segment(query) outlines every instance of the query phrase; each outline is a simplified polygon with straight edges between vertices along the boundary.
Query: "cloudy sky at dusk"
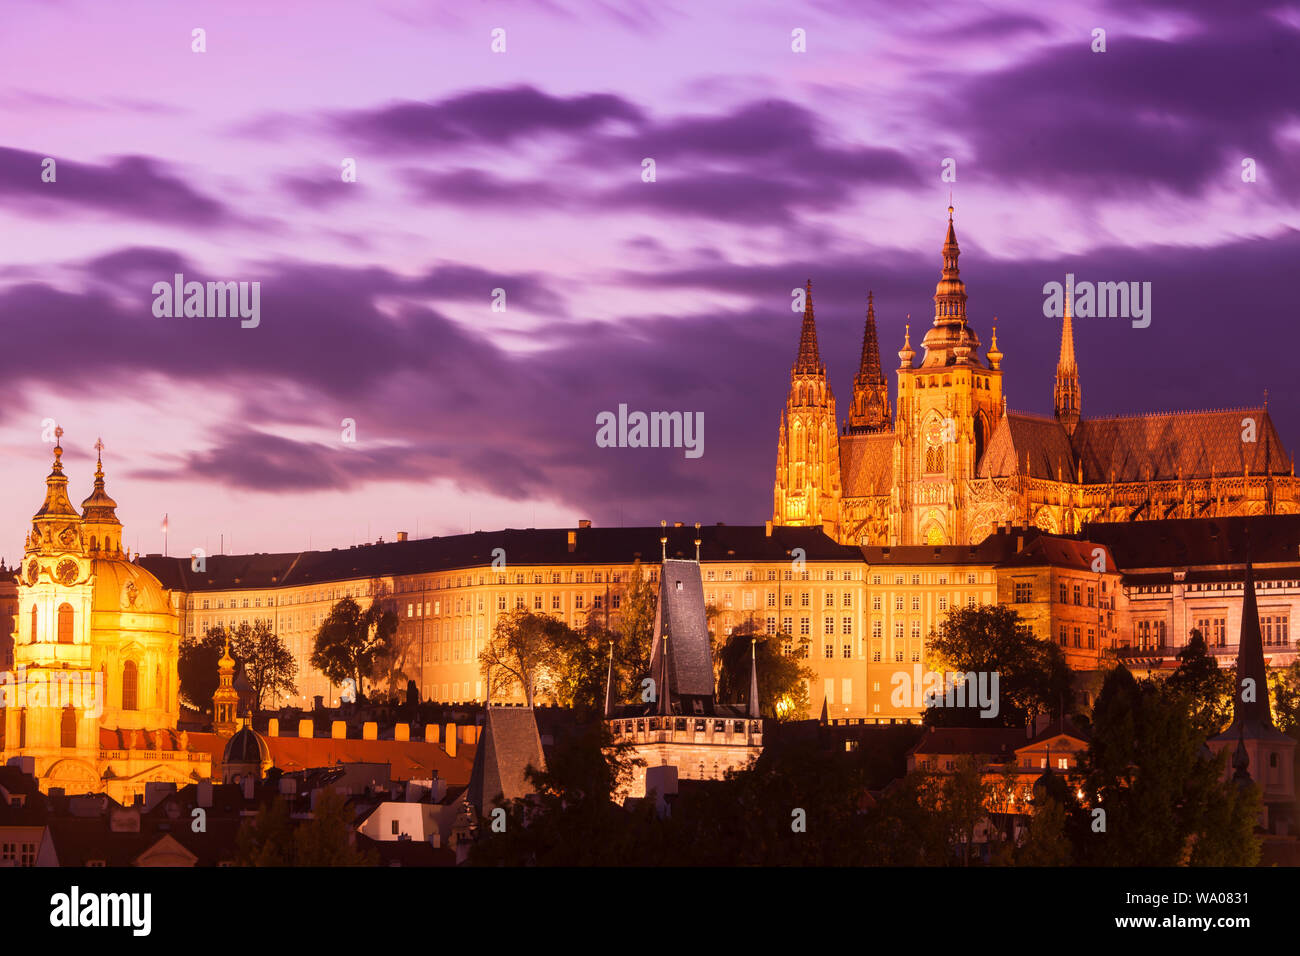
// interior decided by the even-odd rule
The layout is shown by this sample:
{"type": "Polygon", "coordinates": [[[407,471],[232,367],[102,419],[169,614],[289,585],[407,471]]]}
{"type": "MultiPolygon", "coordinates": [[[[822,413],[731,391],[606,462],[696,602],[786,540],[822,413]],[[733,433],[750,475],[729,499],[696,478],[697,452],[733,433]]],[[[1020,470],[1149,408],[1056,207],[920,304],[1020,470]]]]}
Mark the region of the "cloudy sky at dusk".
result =
{"type": "Polygon", "coordinates": [[[1300,242],[1300,9],[1270,2],[910,3],[833,0],[805,3],[550,0],[534,3],[43,2],[8,0],[0,19],[0,555],[15,559],[50,465],[41,420],[62,424],[74,502],[89,494],[97,436],[131,549],[161,551],[160,517],[170,514],[170,551],[275,550],[343,546],[402,530],[425,535],[485,528],[686,521],[760,523],[770,515],[777,426],[800,330],[789,292],[811,277],[820,339],[842,418],[847,414],[868,289],[874,290],[882,356],[891,381],[909,312],[915,333],[930,323],[951,188],[971,322],[985,344],[995,314],[1010,407],[1049,414],[1060,325],[1043,316],[1043,283],[1065,279],[1152,282],[1152,324],[1085,318],[1075,324],[1085,415],[1256,405],[1264,394],[1290,452],[1300,446],[1296,281],[1300,242]],[[151,286],[180,272],[188,279],[261,282],[261,325],[245,330],[235,318],[155,318],[151,286]],[[596,414],[618,407],[704,412],[704,451],[597,448],[596,414]],[[807,53],[791,52],[792,29],[806,30],[807,53]],[[357,443],[341,442],[342,419],[356,420],[357,443]],[[206,53],[191,52],[192,28],[206,30],[206,53]],[[956,159],[957,182],[940,182],[944,158],[956,159]],[[57,182],[41,182],[43,158],[56,160],[57,182]],[[1106,29],[1106,53],[1091,52],[1093,29],[1106,29]],[[506,53],[492,53],[492,29],[506,30],[506,53]],[[1242,182],[1242,159],[1256,160],[1257,182],[1242,182]],[[344,158],[356,159],[357,183],[340,178],[344,158]],[[492,289],[506,290],[506,312],[492,311],[492,289]],[[656,182],[641,181],[645,157],[656,160],[656,182]]]}

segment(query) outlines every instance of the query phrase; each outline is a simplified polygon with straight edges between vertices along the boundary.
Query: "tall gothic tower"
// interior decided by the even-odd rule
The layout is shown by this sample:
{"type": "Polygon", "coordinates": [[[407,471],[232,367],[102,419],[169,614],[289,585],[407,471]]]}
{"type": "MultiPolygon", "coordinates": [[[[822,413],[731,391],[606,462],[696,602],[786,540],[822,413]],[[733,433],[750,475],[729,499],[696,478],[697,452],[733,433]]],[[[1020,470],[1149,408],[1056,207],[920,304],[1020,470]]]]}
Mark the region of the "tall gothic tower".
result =
{"type": "Polygon", "coordinates": [[[898,414],[895,427],[894,469],[895,481],[890,519],[890,539],[902,544],[972,544],[972,533],[981,534],[986,530],[970,515],[967,482],[973,477],[991,431],[1001,414],[1002,392],[1001,352],[987,367],[978,354],[980,340],[967,321],[965,286],[959,275],[959,251],[950,205],[947,235],[942,250],[942,272],[936,287],[934,319],[921,344],[924,353],[919,366],[914,366],[909,327],[898,369],[898,414]]]}
{"type": "Polygon", "coordinates": [[[1074,349],[1070,296],[1065,297],[1061,344],[1054,389],[1054,415],[1072,437],[1081,415],[1081,391],[1074,349]]]}
{"type": "Polygon", "coordinates": [[[828,535],[838,540],[841,517],[841,488],[839,448],[835,400],[819,355],[810,279],[805,289],[805,304],[799,348],[793,368],[787,405],[780,422],[773,518],[773,525],[822,526],[828,535]]]}
{"type": "Polygon", "coordinates": [[[888,386],[881,368],[874,310],[873,294],[869,292],[861,358],[859,371],[854,380],[853,400],[848,421],[845,427],[845,434],[864,434],[888,431],[891,426],[891,411],[888,394],[888,386]]]}

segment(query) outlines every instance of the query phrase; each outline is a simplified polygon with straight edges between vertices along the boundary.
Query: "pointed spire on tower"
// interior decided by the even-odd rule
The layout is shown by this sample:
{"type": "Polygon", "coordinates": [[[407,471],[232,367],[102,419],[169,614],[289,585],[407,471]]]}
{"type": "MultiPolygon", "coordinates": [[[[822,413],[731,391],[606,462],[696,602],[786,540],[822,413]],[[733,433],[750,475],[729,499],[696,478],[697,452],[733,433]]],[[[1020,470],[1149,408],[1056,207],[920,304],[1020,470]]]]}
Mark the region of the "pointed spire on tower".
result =
{"type": "Polygon", "coordinates": [[[1070,298],[1067,292],[1064,303],[1061,344],[1054,389],[1054,406],[1055,416],[1072,436],[1081,416],[1081,391],[1075,354],[1072,324],[1072,310],[1070,298]]]}
{"type": "Polygon", "coordinates": [[[805,305],[802,324],[799,349],[794,369],[795,374],[814,374],[825,373],[820,358],[814,316],[811,279],[807,279],[805,290],[805,305]]]}
{"type": "Polygon", "coordinates": [[[853,399],[848,422],[845,429],[846,434],[862,434],[889,430],[891,423],[891,412],[888,395],[888,385],[881,368],[874,308],[873,293],[869,291],[859,372],[854,379],[853,399]]]}
{"type": "MultiPolygon", "coordinates": [[[[901,368],[911,368],[915,352],[910,345],[910,322],[905,325],[905,341],[903,346],[898,353],[901,368]]],[[[907,317],[910,319],[910,312],[907,317]]]]}
{"type": "Polygon", "coordinates": [[[1236,687],[1234,695],[1234,724],[1240,725],[1248,721],[1270,728],[1274,726],[1272,721],[1267,676],[1253,575],[1253,566],[1250,553],[1249,538],[1247,538],[1245,576],[1243,587],[1242,621],[1236,672],[1236,687]],[[1248,678],[1252,683],[1246,684],[1248,678]]]}
{"type": "Polygon", "coordinates": [[[758,687],[756,665],[756,638],[751,638],[751,668],[749,698],[747,705],[747,717],[757,720],[761,715],[759,703],[758,687]]]}
{"type": "Polygon", "coordinates": [[[671,716],[670,686],[669,688],[671,670],[669,656],[669,636],[666,628],[661,638],[661,651],[660,666],[656,690],[657,698],[657,707],[656,712],[661,716],[671,716]]]}
{"type": "Polygon", "coordinates": [[[997,317],[994,315],[993,320],[991,344],[986,354],[989,362],[989,366],[991,370],[998,370],[1004,354],[999,350],[997,342],[997,317]]]}

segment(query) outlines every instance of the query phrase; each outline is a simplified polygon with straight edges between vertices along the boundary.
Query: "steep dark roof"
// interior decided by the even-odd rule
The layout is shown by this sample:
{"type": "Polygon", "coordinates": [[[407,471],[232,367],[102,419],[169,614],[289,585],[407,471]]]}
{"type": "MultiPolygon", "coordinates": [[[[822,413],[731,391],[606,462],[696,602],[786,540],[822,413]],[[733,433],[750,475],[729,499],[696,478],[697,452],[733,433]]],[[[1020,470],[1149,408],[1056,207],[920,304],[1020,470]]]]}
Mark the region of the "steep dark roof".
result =
{"type": "Polygon", "coordinates": [[[533,793],[532,783],[527,780],[525,772],[529,764],[539,770],[545,769],[545,761],[533,709],[522,707],[490,706],[485,709],[485,722],[470,777],[469,788],[469,802],[484,816],[497,804],[496,799],[499,794],[507,801],[533,793]]]}
{"type": "Polygon", "coordinates": [[[1035,538],[1018,553],[1000,562],[1006,567],[1047,565],[1091,571],[1095,558],[1093,551],[1099,548],[1103,551],[1104,566],[1109,572],[1119,569],[1107,547],[1088,540],[1080,540],[1054,535],[1043,534],[1035,538]]]}
{"type": "Polygon", "coordinates": [[[932,755],[950,754],[983,755],[1007,759],[1013,756],[1015,749],[1026,741],[1026,731],[1022,728],[951,728],[931,727],[907,753],[915,755],[932,755]]]}
{"type": "Polygon", "coordinates": [[[1055,419],[1015,412],[1009,412],[994,426],[984,453],[976,469],[977,476],[983,478],[1027,474],[1032,477],[1053,480],[1062,479],[1068,481],[1075,479],[1074,457],[1066,431],[1055,419]],[[1028,471],[1024,468],[1028,458],[1028,471]]]}
{"type": "Polygon", "coordinates": [[[1290,460],[1269,415],[1264,408],[1163,413],[1081,421],[1071,440],[1075,454],[1082,460],[1085,483],[1103,483],[1111,481],[1112,470],[1118,482],[1204,478],[1242,475],[1247,469],[1253,474],[1271,474],[1289,474],[1290,460]],[[1243,418],[1255,421],[1255,442],[1243,441],[1243,418]]]}
{"type": "Polygon", "coordinates": [[[985,564],[1005,561],[1017,553],[1017,539],[1022,543],[1031,541],[1041,533],[1036,528],[1018,529],[1013,533],[998,531],[990,535],[978,545],[943,545],[861,546],[857,549],[862,560],[873,566],[910,565],[934,563],[955,564],[985,564]]]}
{"type": "Polygon", "coordinates": [[[663,562],[655,626],[651,668],[651,674],[659,674],[661,665],[662,635],[668,634],[669,690],[673,695],[686,695],[712,698],[714,693],[713,671],[700,564],[693,561],[670,560],[663,562]]]}
{"type": "MultiPolygon", "coordinates": [[[[191,571],[191,559],[146,555],[139,562],[167,588],[191,591],[292,586],[376,576],[426,573],[490,565],[494,549],[504,549],[511,567],[629,563],[638,558],[648,564],[657,564],[661,556],[660,535],[668,535],[668,557],[694,558],[694,526],[657,528],[511,529],[370,545],[335,550],[272,554],[206,556],[204,572],[191,571]],[[574,536],[574,551],[569,551],[569,534],[574,536]]],[[[859,560],[857,549],[837,544],[819,528],[774,527],[769,537],[764,526],[713,525],[700,527],[701,557],[705,562],[736,559],[783,560],[796,547],[803,549],[808,560],[859,560]]]]}
{"type": "Polygon", "coordinates": [[[843,496],[848,497],[865,497],[891,494],[893,481],[893,453],[894,433],[890,432],[839,436],[843,496]]]}

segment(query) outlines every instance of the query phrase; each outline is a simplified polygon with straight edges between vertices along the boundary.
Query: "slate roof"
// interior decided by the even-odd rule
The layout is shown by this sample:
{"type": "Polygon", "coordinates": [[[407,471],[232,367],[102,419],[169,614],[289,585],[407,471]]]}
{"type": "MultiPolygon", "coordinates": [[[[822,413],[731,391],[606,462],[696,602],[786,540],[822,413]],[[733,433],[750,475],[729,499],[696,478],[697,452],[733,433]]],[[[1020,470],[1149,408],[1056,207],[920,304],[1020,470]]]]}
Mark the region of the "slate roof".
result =
{"type": "Polygon", "coordinates": [[[662,646],[661,636],[666,632],[668,636],[669,690],[675,696],[687,695],[714,698],[713,668],[700,564],[693,561],[670,560],[663,563],[655,625],[651,669],[652,674],[660,673],[662,646]]]}
{"type": "Polygon", "coordinates": [[[1028,475],[1035,478],[1071,480],[1076,477],[1069,437],[1063,427],[1055,419],[1009,411],[995,426],[976,471],[977,477],[986,478],[1025,474],[1025,462],[1028,455],[1028,475]]]}
{"type": "Polygon", "coordinates": [[[1035,538],[1018,553],[1000,562],[1005,567],[1028,566],[1040,566],[1045,563],[1052,566],[1091,571],[1095,558],[1093,551],[1100,547],[1104,553],[1104,567],[1110,571],[1119,570],[1114,558],[1106,546],[1087,540],[1080,540],[1054,535],[1043,534],[1035,538]]]}
{"type": "Polygon", "coordinates": [[[866,434],[844,435],[839,438],[842,488],[844,497],[862,497],[890,495],[893,483],[893,454],[894,433],[890,431],[866,434]]]}
{"type": "Polygon", "coordinates": [[[895,546],[865,545],[858,548],[862,560],[873,566],[903,565],[914,565],[934,563],[955,564],[987,564],[1003,562],[1015,555],[1017,551],[1017,538],[1027,543],[1042,533],[1037,528],[1017,529],[1015,533],[996,531],[978,545],[901,545],[895,546]]]}
{"type": "Polygon", "coordinates": [[[1080,421],[1072,442],[1076,454],[1082,459],[1085,483],[1109,483],[1113,467],[1118,482],[1146,481],[1149,465],[1151,480],[1177,480],[1180,474],[1187,479],[1242,475],[1248,466],[1251,474],[1264,474],[1266,459],[1270,474],[1290,474],[1290,458],[1265,408],[1165,413],[1080,421]],[[1243,442],[1243,418],[1256,421],[1256,442],[1243,442]]]}
{"type": "Polygon", "coordinates": [[[976,470],[979,477],[1000,477],[1023,474],[1042,479],[1077,478],[1078,463],[1082,463],[1084,483],[1133,482],[1236,476],[1244,473],[1289,475],[1292,463],[1266,408],[1254,408],[1175,412],[1081,420],[1072,436],[1053,418],[1010,411],[995,427],[976,470]],[[1255,442],[1242,441],[1245,419],[1255,421],[1255,442]]]}
{"type": "MultiPolygon", "coordinates": [[[[490,565],[493,549],[504,548],[511,566],[604,564],[626,562],[658,563],[661,556],[660,535],[668,535],[668,557],[694,558],[696,531],[692,524],[680,527],[513,529],[358,546],[353,548],[293,553],[207,556],[204,573],[192,571],[190,557],[142,556],[138,563],[155,575],[166,588],[189,592],[241,588],[285,587],[376,576],[426,573],[490,565]],[[570,552],[567,539],[573,533],[575,549],[570,552]]],[[[769,537],[764,526],[714,525],[700,527],[701,557],[705,562],[733,559],[784,560],[795,547],[803,548],[808,559],[858,561],[857,549],[837,544],[819,528],[774,527],[769,537]]]]}
{"type": "Polygon", "coordinates": [[[926,732],[917,743],[908,751],[909,755],[981,755],[1011,759],[1016,749],[1027,741],[1025,728],[1009,728],[993,727],[987,728],[935,727],[926,732]]]}
{"type": "Polygon", "coordinates": [[[469,802],[483,815],[497,805],[496,799],[499,794],[508,801],[534,792],[525,772],[529,764],[540,770],[545,769],[545,760],[533,710],[525,707],[490,706],[485,709],[485,722],[469,781],[469,802]]]}

